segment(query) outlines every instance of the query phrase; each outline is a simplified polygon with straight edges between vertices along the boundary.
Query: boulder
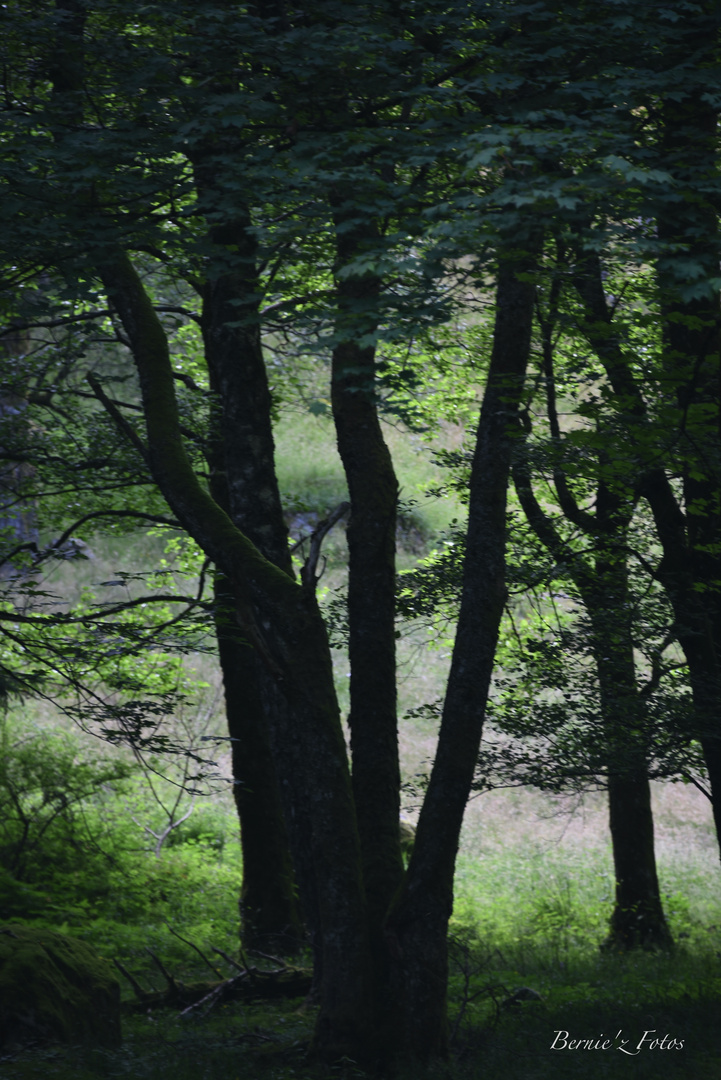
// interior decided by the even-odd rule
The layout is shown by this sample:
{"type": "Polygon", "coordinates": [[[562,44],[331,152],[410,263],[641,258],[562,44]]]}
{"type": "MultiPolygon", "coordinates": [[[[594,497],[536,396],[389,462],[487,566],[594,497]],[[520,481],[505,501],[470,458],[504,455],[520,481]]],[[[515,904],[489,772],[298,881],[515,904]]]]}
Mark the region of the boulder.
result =
{"type": "Polygon", "coordinates": [[[0,927],[0,1046],[48,1040],[114,1047],[120,1045],[120,988],[109,965],[98,957],[87,944],[61,933],[44,928],[7,924],[0,927]]]}
{"type": "Polygon", "coordinates": [[[402,854],[406,860],[410,857],[414,844],[416,832],[415,826],[411,823],[401,818],[399,823],[400,837],[400,843],[402,854]]]}

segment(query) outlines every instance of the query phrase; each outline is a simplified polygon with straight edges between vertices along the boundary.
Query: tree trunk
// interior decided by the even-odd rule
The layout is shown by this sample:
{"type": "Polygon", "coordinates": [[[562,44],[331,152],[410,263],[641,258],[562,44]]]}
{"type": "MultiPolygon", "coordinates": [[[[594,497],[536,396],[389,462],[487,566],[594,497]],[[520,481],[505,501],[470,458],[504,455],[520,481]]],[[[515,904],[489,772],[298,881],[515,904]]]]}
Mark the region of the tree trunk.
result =
{"type": "Polygon", "coordinates": [[[615,876],[615,904],[610,923],[610,933],[605,945],[609,948],[624,951],[639,947],[669,947],[672,943],[662,906],[656,869],[654,845],[654,831],[649,782],[644,769],[641,767],[628,775],[610,774],[608,782],[609,818],[612,839],[615,876]]]}
{"type": "MultiPolygon", "coordinates": [[[[671,250],[657,261],[657,275],[664,328],[664,365],[667,382],[676,388],[681,452],[684,458],[683,495],[685,514],[685,542],[680,548],[674,535],[667,533],[662,570],[678,622],[679,638],[689,665],[697,722],[696,736],[702,745],[709,777],[717,835],[721,849],[721,508],[721,304],[716,283],[721,245],[715,198],[698,194],[708,182],[718,184],[717,147],[718,108],[704,99],[702,90],[694,90],[681,98],[664,101],[662,151],[664,167],[672,172],[675,181],[672,202],[658,206],[658,239],[671,250]],[[693,280],[708,283],[689,298],[686,264],[690,257],[694,261],[693,280]]],[[[696,46],[712,57],[717,43],[700,22],[696,46]]],[[[660,500],[657,508],[651,503],[655,518],[663,512],[660,500]]],[[[660,486],[652,484],[647,488],[653,499],[660,486]]]]}
{"type": "MultiPolygon", "coordinates": [[[[219,254],[215,274],[212,265],[203,292],[203,336],[212,392],[216,394],[210,437],[211,492],[214,499],[268,559],[292,577],[292,570],[274,466],[274,448],[270,419],[270,399],[258,325],[258,289],[255,245],[248,230],[249,220],[242,219],[211,230],[210,239],[219,254]],[[227,251],[235,252],[232,263],[227,251]]],[[[227,581],[217,574],[215,624],[224,687],[228,730],[231,740],[235,802],[239,814],[243,860],[243,882],[240,903],[243,945],[268,951],[296,951],[303,940],[303,928],[295,894],[280,787],[271,749],[272,709],[277,697],[262,694],[262,661],[229,620],[234,600],[227,581]]]]}
{"type": "MultiPolygon", "coordinates": [[[[559,505],[566,519],[587,537],[593,563],[567,545],[535,497],[528,463],[522,459],[513,467],[517,493],[530,526],[555,559],[569,569],[592,626],[592,648],[599,685],[599,706],[606,748],[609,813],[616,882],[616,894],[608,945],[624,949],[642,945],[671,945],[662,907],[657,876],[642,702],[637,687],[633,646],[632,605],[628,583],[626,533],[636,504],[631,477],[625,485],[615,476],[612,488],[602,476],[610,464],[605,453],[598,451],[599,478],[596,484],[595,515],[578,505],[562,469],[554,468],[554,483],[559,505]]],[[[551,323],[542,326],[544,334],[544,369],[549,426],[554,443],[560,444],[561,433],[556,406],[551,323]]],[[[607,314],[599,277],[587,277],[581,283],[586,303],[607,314]]],[[[608,337],[602,334],[599,341],[607,345],[608,337]]]]}
{"type": "Polygon", "coordinates": [[[489,374],[481,411],[470,481],[469,518],[460,613],[439,736],[438,749],[421,813],[403,891],[388,920],[387,945],[395,960],[396,987],[402,1003],[402,1050],[408,1057],[424,1060],[447,1055],[447,928],[453,905],[453,877],[462,821],[476,765],[499,627],[506,598],[505,570],[506,498],[513,443],[518,427],[518,411],[530,349],[534,295],[533,286],[526,278],[533,259],[529,256],[516,260],[502,258],[498,273],[494,337],[489,374]]]}
{"type": "MultiPolygon", "coordinates": [[[[666,591],[674,614],[674,628],[688,664],[694,707],[694,729],[688,734],[701,742],[710,783],[715,827],[721,853],[721,737],[718,720],[721,711],[721,605],[717,600],[720,575],[718,514],[713,509],[717,504],[718,476],[707,477],[704,494],[686,477],[684,494],[685,514],[665,471],[652,464],[641,475],[637,490],[650,506],[663,555],[655,575],[666,591]],[[700,558],[694,557],[692,538],[703,526],[710,542],[700,558]]],[[[642,463],[650,449],[654,459],[658,457],[657,441],[648,440],[652,431],[647,406],[618,341],[609,332],[611,317],[604,298],[600,260],[595,255],[587,257],[576,284],[587,313],[586,336],[602,362],[642,463]]],[[[711,337],[705,341],[692,335],[693,316],[697,316],[696,328],[708,328],[718,300],[712,296],[707,297],[705,316],[698,304],[682,305],[677,294],[680,281],[673,282],[672,259],[659,274],[663,281],[662,305],[668,326],[673,326],[674,364],[666,364],[669,384],[683,384],[682,369],[691,374],[705,359],[708,346],[718,347],[711,337]]],[[[705,465],[719,456],[711,450],[718,441],[719,408],[712,395],[705,465]]],[[[672,240],[677,203],[658,230],[672,240]]],[[[715,214],[701,231],[713,238],[718,234],[715,214]]],[[[678,425],[683,428],[686,403],[679,401],[678,425]]],[[[714,365],[718,371],[718,351],[714,365]]],[[[686,451],[694,444],[686,441],[686,451]]]]}
{"type": "Polygon", "coordinates": [[[293,787],[293,804],[305,809],[307,855],[317,884],[318,914],[323,956],[323,977],[314,1042],[316,1054],[334,1060],[345,1055],[357,1057],[373,1040],[366,906],[362,883],[359,846],[346,753],[335,691],[328,639],[313,588],[300,585],[263,556],[201,485],[187,456],[180,433],[178,412],[166,336],[135,270],[123,251],[108,251],[99,269],[110,300],[122,321],[139,372],[152,476],[182,525],[229,580],[235,600],[235,612],[244,638],[251,644],[286,705],[276,716],[275,745],[283,747],[284,756],[278,761],[281,783],[293,787]]]}
{"type": "MultiPolygon", "coordinates": [[[[333,350],[332,401],[338,446],[349,488],[351,511],[347,534],[349,557],[348,593],[350,678],[350,727],[353,791],[359,828],[374,972],[376,1023],[379,1030],[394,1026],[394,996],[387,997],[387,958],[382,929],[389,906],[402,881],[403,869],[399,829],[400,799],[400,771],[397,734],[395,640],[395,538],[398,485],[377,412],[373,346],[361,347],[357,340],[375,329],[375,302],[380,284],[374,276],[340,279],[336,285],[338,301],[336,332],[341,339],[333,350]]],[[[338,263],[342,268],[363,249],[361,234],[351,229],[337,232],[338,263]]],[[[362,235],[374,238],[374,230],[367,226],[362,235]]],[[[342,213],[336,208],[336,225],[342,224],[342,213]]]]}
{"type": "Polygon", "coordinates": [[[255,653],[232,622],[233,596],[222,576],[218,573],[215,584],[215,622],[220,664],[223,677],[228,733],[231,740],[231,750],[234,798],[240,822],[243,866],[243,878],[240,898],[241,936],[244,948],[287,955],[298,951],[305,937],[297,904],[288,838],[276,768],[272,753],[266,713],[258,680],[258,662],[255,653]]]}
{"type": "Polygon", "coordinates": [[[643,702],[639,694],[634,659],[632,615],[633,605],[629,590],[626,542],[626,533],[633,511],[633,493],[609,487],[602,478],[596,489],[595,540],[596,555],[594,573],[577,582],[592,625],[594,655],[599,681],[602,721],[608,749],[608,801],[616,884],[614,909],[610,924],[609,947],[624,949],[654,946],[669,947],[673,942],[664,916],[657,876],[643,702]]]}

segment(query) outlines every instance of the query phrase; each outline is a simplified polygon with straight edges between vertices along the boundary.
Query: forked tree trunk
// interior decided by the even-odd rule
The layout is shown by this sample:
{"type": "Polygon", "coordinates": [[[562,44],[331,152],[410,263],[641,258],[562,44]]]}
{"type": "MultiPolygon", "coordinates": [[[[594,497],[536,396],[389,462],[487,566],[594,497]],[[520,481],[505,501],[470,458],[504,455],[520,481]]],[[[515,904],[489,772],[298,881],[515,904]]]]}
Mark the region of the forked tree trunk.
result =
{"type": "MultiPolygon", "coordinates": [[[[557,561],[566,566],[575,583],[591,623],[593,653],[599,685],[599,709],[606,746],[609,816],[616,882],[615,899],[607,945],[623,949],[649,945],[670,946],[671,940],[663,912],[655,864],[654,834],[643,727],[642,703],[636,682],[627,563],[626,532],[634,510],[633,478],[624,486],[617,477],[612,488],[604,479],[603,471],[608,465],[605,454],[599,451],[597,464],[601,475],[596,484],[595,514],[578,505],[563,468],[556,464],[553,475],[558,503],[566,519],[588,539],[589,560],[566,544],[534,494],[530,469],[524,455],[513,468],[517,493],[531,528],[557,561]]],[[[547,411],[551,437],[557,445],[562,437],[556,404],[551,321],[542,322],[547,411]]],[[[596,319],[608,315],[599,273],[582,278],[581,293],[596,319]]],[[[599,343],[608,349],[608,335],[600,334],[599,343]]]]}
{"type": "MultiPolygon", "coordinates": [[[[717,146],[718,108],[696,88],[683,95],[665,98],[658,149],[658,163],[674,176],[674,184],[666,186],[655,207],[658,237],[667,248],[658,258],[656,270],[661,313],[664,324],[664,385],[676,390],[674,452],[685,458],[682,505],[663,469],[656,467],[658,439],[668,440],[669,430],[653,432],[647,406],[626,357],[608,332],[611,317],[605,306],[598,256],[590,256],[576,283],[588,314],[587,336],[600,357],[642,460],[651,451],[653,458],[640,479],[639,489],[651,508],[663,555],[656,573],[671,602],[678,639],[688,663],[695,717],[689,736],[700,740],[708,772],[717,838],[721,855],[721,604],[718,582],[721,578],[721,516],[717,494],[721,485],[721,358],[719,294],[715,286],[721,247],[717,209],[705,186],[718,183],[717,146]]],[[[706,4],[706,19],[695,16],[695,35],[679,34],[682,61],[693,47],[699,64],[704,53],[712,63],[717,45],[713,5],[706,4]]]]}
{"type": "Polygon", "coordinates": [[[276,717],[275,746],[283,745],[284,756],[279,763],[281,782],[292,786],[294,806],[307,808],[305,844],[317,888],[319,926],[323,952],[323,976],[314,1041],[315,1053],[331,1060],[363,1053],[373,1039],[367,915],[362,880],[359,843],[344,741],[336,697],[328,639],[312,587],[299,584],[264,557],[199,483],[185,450],[181,434],[167,339],[140,280],[126,254],[117,250],[107,253],[99,268],[108,296],[123,323],[139,373],[152,475],[179,521],[231,583],[240,630],[253,647],[286,704],[276,717]]]}

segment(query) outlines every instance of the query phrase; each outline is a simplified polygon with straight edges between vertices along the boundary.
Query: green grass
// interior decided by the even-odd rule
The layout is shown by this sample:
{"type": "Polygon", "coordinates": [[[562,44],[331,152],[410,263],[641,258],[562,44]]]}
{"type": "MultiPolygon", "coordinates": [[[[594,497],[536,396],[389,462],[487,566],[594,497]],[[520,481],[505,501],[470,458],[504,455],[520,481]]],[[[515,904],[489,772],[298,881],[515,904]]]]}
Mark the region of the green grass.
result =
{"type": "MultiPolygon", "coordinates": [[[[275,434],[280,489],[289,514],[313,513],[322,516],[348,497],[342,465],[336,446],[334,429],[329,418],[295,414],[276,425],[275,434]]],[[[418,556],[427,552],[434,539],[462,511],[456,497],[440,499],[428,496],[426,489],[446,480],[445,472],[433,462],[431,451],[418,436],[389,424],[383,424],[383,433],[391,452],[399,485],[402,504],[398,527],[399,559],[402,568],[413,563],[418,556]]],[[[456,441],[458,436],[450,431],[444,442],[456,441]]]]}
{"type": "MultiPolygon", "coordinates": [[[[451,948],[450,1022],[453,1035],[451,1060],[431,1073],[446,1080],[533,1080],[666,1076],[710,1080],[721,1077],[721,1045],[718,1018],[721,999],[721,974],[716,953],[677,950],[672,954],[644,954],[622,957],[570,950],[565,965],[555,965],[553,955],[540,949],[520,965],[490,941],[483,941],[471,931],[456,929],[451,948]],[[644,1045],[634,1054],[646,1031],[654,1038],[683,1042],[683,1048],[663,1050],[644,1045]],[[606,1050],[561,1048],[564,1040],[590,1040],[598,1045],[605,1037],[611,1044],[606,1050]],[[541,997],[511,1006],[507,1001],[520,986],[534,989],[541,997]]],[[[190,1023],[169,1012],[125,1015],[123,1049],[113,1052],[73,1048],[42,1048],[21,1052],[2,1062],[3,1076],[23,1080],[131,1077],[140,1080],[278,1080],[364,1077],[364,1071],[350,1061],[331,1068],[309,1065],[305,1055],[314,1016],[299,1000],[277,1004],[230,1004],[190,1023]]],[[[414,1069],[402,1071],[403,1080],[419,1080],[421,1073],[414,1069]]]]}
{"type": "MultiPolygon", "coordinates": [[[[449,1014],[452,1037],[452,1060],[432,1074],[445,1080],[539,1080],[664,1076],[721,1080],[721,872],[707,806],[695,790],[678,786],[654,787],[661,883],[677,947],[670,953],[609,954],[600,950],[611,908],[611,875],[604,797],[590,795],[582,805],[528,791],[496,792],[473,801],[468,809],[456,875],[456,904],[451,927],[449,1014]],[[620,1038],[633,1051],[646,1031],[685,1043],[681,1051],[645,1047],[630,1056],[620,1050],[620,1038]],[[611,1039],[609,1049],[551,1049],[554,1039],[602,1040],[611,1039]],[[539,996],[513,1005],[507,1002],[521,987],[539,996]]],[[[226,797],[217,795],[185,836],[157,859],[151,853],[127,852],[106,897],[83,918],[70,918],[66,928],[92,943],[107,959],[116,956],[147,985],[163,986],[145,949],[148,944],[181,979],[208,978],[196,951],[173,935],[167,924],[211,955],[212,946],[234,951],[239,858],[234,833],[233,809],[226,797]],[[225,834],[222,849],[210,841],[225,834]]],[[[1,1062],[2,1076],[19,1080],[121,1077],[155,1080],[316,1080],[364,1076],[352,1062],[332,1069],[309,1065],[304,1057],[314,1018],[300,1000],[278,1004],[229,1005],[189,1024],[170,1012],[125,1016],[123,1049],[114,1053],[68,1048],[35,1048],[1,1062]]],[[[418,1072],[410,1069],[401,1080],[421,1080],[418,1072]]]]}

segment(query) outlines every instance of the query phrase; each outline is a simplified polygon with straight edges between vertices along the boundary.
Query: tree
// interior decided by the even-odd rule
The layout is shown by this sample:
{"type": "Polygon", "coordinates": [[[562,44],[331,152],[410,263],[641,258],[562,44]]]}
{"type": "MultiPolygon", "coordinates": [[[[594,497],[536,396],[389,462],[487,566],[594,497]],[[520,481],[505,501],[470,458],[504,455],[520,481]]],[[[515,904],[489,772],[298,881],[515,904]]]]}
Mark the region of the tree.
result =
{"type": "Polygon", "coordinates": [[[580,240],[575,282],[585,310],[584,333],[604,365],[613,404],[637,456],[637,492],[649,505],[664,555],[652,570],[665,589],[674,612],[676,633],[687,660],[696,713],[692,732],[702,745],[710,785],[717,835],[721,836],[719,756],[717,724],[719,676],[717,669],[718,523],[718,337],[718,172],[716,164],[718,12],[710,4],[641,15],[644,34],[653,36],[658,42],[651,71],[630,78],[626,88],[637,106],[623,109],[624,151],[617,164],[632,182],[621,199],[638,214],[631,236],[631,256],[636,266],[654,265],[656,284],[647,301],[654,320],[637,311],[636,321],[653,341],[656,364],[650,368],[635,339],[619,331],[604,292],[604,258],[613,266],[614,253],[603,235],[608,219],[587,230],[580,240]]]}
{"type": "Polygon", "coordinates": [[[601,16],[577,4],[561,26],[554,6],[503,5],[469,13],[465,7],[313,4],[301,12],[281,4],[145,7],[131,25],[124,5],[64,2],[36,9],[33,58],[44,79],[24,73],[8,114],[4,183],[16,211],[11,238],[24,255],[11,280],[63,279],[72,295],[99,298],[138,371],[140,431],[95,383],[93,391],[144,462],[175,520],[216,567],[220,637],[254,687],[253,730],[266,723],[306,916],[315,933],[319,1004],[314,1050],[322,1056],[388,1060],[402,1051],[426,1060],[445,1053],[446,932],[452,906],[455,853],[481,735],[487,692],[505,596],[506,493],[532,336],[534,282],[545,232],[560,208],[591,202],[593,183],[578,196],[574,139],[601,114],[602,74],[576,41],[597,34],[601,16]],[[469,523],[459,623],[435,762],[408,870],[401,881],[393,700],[390,579],[395,483],[377,424],[377,342],[386,334],[391,339],[442,313],[437,295],[465,257],[477,289],[496,281],[493,345],[470,479],[469,523]],[[272,412],[260,344],[265,302],[291,315],[290,327],[319,326],[314,345],[333,352],[333,406],[351,493],[351,639],[353,643],[353,776],[351,780],[332,675],[327,635],[315,595],[317,550],[294,579],[273,471],[272,412]],[[172,364],[173,341],[148,266],[157,264],[174,284],[193,282],[201,297],[204,358],[212,388],[207,468],[181,410],[183,374],[172,364]],[[370,782],[378,731],[382,740],[383,800],[370,782]],[[566,35],[571,25],[573,45],[546,65],[550,34],[566,35]],[[306,275],[313,287],[286,292],[306,275]],[[367,582],[377,611],[359,587],[367,582]]]}

